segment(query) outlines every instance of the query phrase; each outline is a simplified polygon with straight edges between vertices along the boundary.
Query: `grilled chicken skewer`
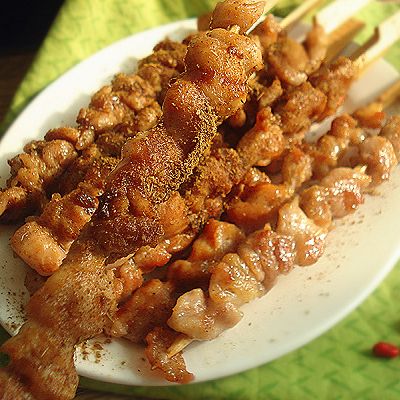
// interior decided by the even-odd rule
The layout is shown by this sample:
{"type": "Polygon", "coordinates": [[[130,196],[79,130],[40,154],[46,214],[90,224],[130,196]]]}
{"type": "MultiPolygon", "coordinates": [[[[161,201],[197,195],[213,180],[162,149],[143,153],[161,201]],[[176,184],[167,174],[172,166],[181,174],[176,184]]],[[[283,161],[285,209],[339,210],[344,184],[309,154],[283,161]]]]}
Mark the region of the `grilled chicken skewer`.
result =
{"type": "MultiPolygon", "coordinates": [[[[176,379],[181,380],[190,379],[191,376],[189,375],[183,375],[183,379],[182,376],[181,376],[176,379]]],[[[149,286],[145,286],[144,290],[145,289],[149,286]]]]}
{"type": "MultiPolygon", "coordinates": [[[[107,258],[124,256],[126,252],[147,244],[154,244],[165,235],[171,222],[168,205],[171,194],[191,173],[209,147],[218,124],[236,111],[247,96],[249,77],[262,66],[261,53],[252,40],[233,31],[246,31],[259,17],[264,10],[264,2],[246,2],[242,4],[241,18],[230,31],[220,28],[196,36],[190,43],[185,60],[187,70],[167,91],[163,107],[164,115],[161,123],[151,130],[128,142],[124,147],[121,161],[108,180],[105,192],[100,200],[100,207],[79,239],[74,243],[61,269],[51,276],[42,287],[32,297],[27,307],[28,319],[17,336],[7,341],[0,349],[10,356],[10,363],[6,370],[1,370],[0,383],[2,397],[22,398],[21,390],[39,399],[72,399],[77,385],[77,376],[73,364],[74,346],[81,341],[101,333],[115,311],[116,303],[113,274],[103,266],[107,258]]],[[[220,5],[227,8],[223,14],[228,13],[231,2],[220,5]]],[[[216,17],[214,25],[220,25],[216,17]]]]}
{"type": "MultiPolygon", "coordinates": [[[[253,298],[261,296],[272,287],[278,274],[289,272],[294,264],[308,265],[317,261],[322,254],[326,236],[334,218],[342,217],[354,211],[363,201],[363,193],[371,182],[375,185],[387,179],[390,171],[397,163],[400,149],[400,120],[399,116],[391,117],[385,124],[379,101],[357,111],[354,116],[362,114],[369,127],[380,121],[381,135],[366,138],[352,125],[343,126],[333,125],[338,139],[348,129],[347,137],[358,137],[364,139],[357,144],[360,152],[359,163],[366,163],[364,167],[354,169],[339,167],[334,168],[319,183],[301,191],[298,196],[287,199],[277,210],[276,233],[272,231],[267,219],[267,226],[245,237],[238,226],[212,220],[195,244],[188,260],[179,260],[170,266],[167,283],[147,281],[146,286],[161,285],[168,294],[164,295],[164,305],[168,304],[165,299],[169,295],[174,308],[169,311],[164,308],[163,322],[174,328],[177,333],[162,325],[152,330],[146,338],[148,345],[147,354],[153,366],[162,370],[168,380],[173,370],[181,371],[185,366],[180,352],[194,339],[207,340],[215,337],[224,330],[236,324],[241,317],[237,307],[253,298]],[[181,287],[185,281],[187,292],[177,299],[173,293],[174,287],[181,287]],[[382,152],[383,141],[389,151],[382,152]]],[[[302,172],[300,164],[292,170],[293,176],[310,176],[309,172],[302,172]]],[[[146,331],[141,325],[141,331],[132,326],[128,337],[136,337],[146,331]]],[[[391,89],[382,95],[382,100],[395,97],[391,89]]],[[[146,306],[142,306],[141,313],[146,316],[146,306]]],[[[139,298],[144,295],[138,292],[135,297],[139,298]]],[[[151,329],[152,325],[148,323],[147,328],[151,329]]]]}
{"type": "MultiPolygon", "coordinates": [[[[129,270],[134,277],[134,286],[130,285],[130,291],[123,290],[122,300],[133,290],[142,283],[141,275],[152,269],[163,265],[169,261],[173,254],[183,250],[190,244],[198,230],[209,217],[218,217],[223,209],[223,199],[233,185],[237,183],[250,165],[242,162],[232,151],[220,150],[218,156],[208,167],[211,171],[207,173],[207,167],[202,173],[202,177],[196,185],[203,190],[193,198],[193,193],[189,193],[189,198],[178,201],[181,224],[172,228],[166,238],[153,247],[147,245],[142,247],[134,254],[134,258],[119,270],[129,270]],[[216,182],[213,173],[226,170],[217,180],[221,186],[209,187],[209,182],[216,182]],[[203,189],[207,188],[208,192],[203,189]]],[[[56,263],[57,258],[49,251],[44,252],[36,251],[36,247],[32,244],[30,238],[37,244],[37,230],[29,231],[24,230],[35,223],[31,221],[15,235],[12,242],[16,250],[22,251],[27,248],[27,253],[43,261],[43,254],[54,265],[58,266],[66,253],[61,252],[62,258],[56,263]],[[28,235],[30,231],[35,235],[28,235]],[[21,248],[21,244],[28,245],[21,248]],[[18,239],[22,237],[23,241],[18,239]]],[[[273,150],[280,152],[284,150],[281,139],[278,140],[280,129],[278,126],[274,135],[276,144],[281,140],[280,148],[273,150]]],[[[256,148],[251,149],[253,145],[244,138],[245,146],[250,146],[248,153],[257,154],[256,148]]],[[[306,110],[303,106],[307,119],[313,118],[313,109],[306,110]]],[[[259,160],[264,165],[270,162],[271,158],[259,160]]],[[[70,218],[71,214],[67,214],[76,228],[76,219],[70,218]]],[[[231,208],[231,214],[237,211],[237,207],[231,208]]],[[[47,244],[48,240],[39,244],[47,244]]],[[[329,80],[336,84],[335,79],[329,80]]],[[[64,233],[61,237],[68,238],[64,233]]],[[[86,191],[86,197],[91,193],[86,191]]],[[[289,193],[285,189],[286,197],[289,193]]],[[[86,219],[88,214],[83,213],[86,219]]],[[[307,96],[305,91],[302,96],[307,96]]],[[[85,202],[90,207],[91,203],[85,202]]],[[[46,275],[46,270],[42,271],[46,275]]],[[[178,199],[179,195],[174,197],[178,199]]],[[[54,246],[50,248],[59,248],[54,246]]],[[[310,122],[305,125],[309,126],[310,122]]]]}
{"type": "MultiPolygon", "coordinates": [[[[368,164],[364,169],[360,171],[360,190],[368,184],[372,179],[372,183],[376,185],[388,178],[390,169],[397,163],[397,159],[399,146],[399,142],[398,138],[400,133],[399,129],[400,123],[398,117],[395,117],[390,120],[382,131],[382,137],[374,137],[364,140],[365,136],[359,136],[359,141],[356,140],[357,127],[348,124],[347,117],[339,117],[335,127],[339,134],[336,140],[341,141],[340,149],[351,144],[354,149],[354,145],[357,144],[359,148],[360,155],[358,161],[368,164]],[[349,129],[354,132],[352,136],[358,143],[349,142],[348,139],[341,138],[340,133],[342,129],[340,126],[349,129]],[[370,180],[361,178],[364,172],[366,168],[373,178],[370,180]],[[346,145],[343,140],[347,143],[346,145]]],[[[177,334],[165,328],[157,328],[147,337],[148,345],[147,354],[153,366],[162,370],[168,380],[169,378],[170,368],[180,370],[184,367],[184,363],[180,353],[179,352],[190,343],[193,339],[183,334],[177,334]]],[[[371,110],[371,105],[364,110],[358,110],[355,115],[359,120],[362,116],[363,118],[359,123],[361,124],[367,120],[370,127],[377,128],[382,122],[382,113],[379,112],[383,109],[383,104],[388,105],[397,96],[394,88],[400,84],[398,83],[387,92],[383,94],[379,102],[372,105],[373,109],[371,110]],[[372,110],[372,119],[371,116],[371,112],[372,110]]],[[[318,189],[313,187],[304,193],[303,206],[308,202],[312,203],[314,204],[305,209],[311,218],[321,217],[324,211],[326,213],[325,220],[319,218],[318,222],[325,224],[324,229],[325,233],[320,231],[317,227],[314,231],[318,233],[313,240],[315,243],[322,239],[322,246],[323,244],[323,239],[327,232],[326,227],[330,220],[332,211],[326,205],[318,209],[322,212],[321,216],[315,209],[316,203],[312,201],[313,195],[321,195],[320,189],[318,189]],[[316,239],[318,236],[320,239],[316,239]]],[[[174,325],[179,317],[184,314],[184,310],[190,312],[184,308],[189,307],[193,302],[199,305],[202,301],[201,291],[198,290],[197,297],[191,297],[188,303],[183,298],[180,306],[176,310],[176,317],[172,319],[171,324],[174,328],[178,327],[178,332],[182,326],[179,322],[177,326],[174,325]]],[[[211,306],[209,301],[204,300],[204,315],[207,321],[210,321],[211,315],[218,315],[216,308],[211,306]]],[[[217,322],[219,329],[224,329],[224,327],[235,319],[233,315],[231,319],[226,316],[226,311],[225,309],[223,321],[217,322]]],[[[315,257],[310,258],[302,256],[300,260],[298,258],[297,262],[309,264],[316,261],[315,257]]],[[[290,213],[294,210],[299,210],[298,205],[293,203],[293,204],[287,206],[283,216],[288,212],[290,213]]],[[[361,199],[358,194],[354,191],[354,199],[356,202],[345,213],[352,210],[351,208],[356,206],[361,199]]],[[[302,243],[307,242],[307,239],[302,232],[297,243],[303,247],[302,243]]],[[[190,320],[191,322],[185,328],[189,330],[197,324],[192,322],[195,316],[191,314],[190,320]]],[[[183,274],[188,274],[191,268],[184,264],[182,267],[183,274]]],[[[249,209],[257,210],[259,203],[256,202],[251,204],[249,209]]],[[[205,268],[205,259],[200,259],[201,269],[205,268]]],[[[286,228],[280,228],[281,233],[287,233],[287,227],[291,226],[286,224],[286,228]]],[[[311,164],[309,164],[309,172],[306,174],[310,179],[311,175],[311,164]]],[[[321,250],[312,255],[319,257],[321,254],[322,248],[321,250]]],[[[257,245],[262,241],[260,237],[257,237],[257,245]]],[[[212,331],[211,326],[208,324],[207,332],[212,331]]],[[[263,220],[259,215],[256,220],[259,222],[263,220]]],[[[190,274],[197,278],[196,273],[192,271],[190,274]]],[[[278,201],[278,204],[284,202],[284,198],[278,201]]],[[[328,170],[334,166],[330,162],[328,170]]],[[[244,219],[250,215],[246,211],[244,219]]],[[[284,267],[282,271],[287,272],[288,268],[284,267]]],[[[325,178],[325,182],[329,182],[330,178],[325,178]]],[[[174,276],[174,268],[170,274],[170,275],[174,276]]],[[[229,288],[229,293],[232,293],[232,287],[229,288]]],[[[248,225],[256,226],[254,222],[248,225]]],[[[289,199],[293,195],[290,195],[285,198],[289,199]]],[[[259,250],[257,257],[261,257],[259,250]]],[[[132,333],[128,333],[128,337],[131,337],[132,333]]],[[[319,159],[320,164],[324,160],[319,159]]],[[[343,216],[340,212],[337,216],[343,216]]],[[[286,218],[281,216],[284,222],[286,218]]],[[[322,149],[327,150],[325,145],[322,149]]],[[[279,267],[274,275],[280,270],[279,267]]],[[[218,258],[218,251],[215,252],[218,258]]],[[[338,158],[337,153],[334,157],[338,158]]],[[[239,292],[243,289],[238,288],[239,292]]],[[[288,260],[288,256],[286,255],[286,260],[288,260]]],[[[202,322],[198,321],[200,326],[202,322]]],[[[379,42],[376,46],[380,46],[379,42]]],[[[375,53],[374,49],[371,53],[375,53]]],[[[193,262],[197,259],[193,258],[193,262]]],[[[247,297],[245,301],[249,301],[247,297]]],[[[200,315],[203,311],[199,311],[200,315]]],[[[164,315],[164,322],[166,318],[164,315]]],[[[185,319],[184,325],[187,321],[185,319]]],[[[272,189],[271,194],[274,192],[272,189]]],[[[225,239],[228,240],[229,236],[225,239]]],[[[315,164],[318,166],[318,162],[315,164]]]]}
{"type": "MultiPolygon", "coordinates": [[[[351,83],[375,60],[377,53],[381,54],[389,48],[400,36],[400,31],[393,29],[395,22],[399,22],[400,12],[381,24],[377,29],[389,35],[388,40],[383,33],[382,39],[374,42],[368,41],[368,45],[362,48],[367,52],[361,56],[358,50],[352,58],[340,57],[330,65],[324,65],[317,71],[309,76],[308,81],[301,83],[285,91],[285,93],[273,107],[274,114],[281,117],[284,133],[292,143],[300,143],[312,122],[322,120],[328,116],[333,115],[343,103],[351,83]]],[[[291,78],[292,74],[286,71],[275,69],[282,81],[287,83],[294,82],[291,78]]],[[[302,73],[295,72],[294,76],[301,77],[302,73]]]]}
{"type": "MultiPolygon", "coordinates": [[[[209,217],[218,217],[223,210],[225,197],[236,182],[241,179],[251,166],[262,161],[263,165],[267,165],[275,159],[280,157],[288,151],[292,154],[290,149],[293,145],[284,136],[278,119],[272,114],[268,108],[262,108],[257,117],[256,125],[242,137],[237,147],[237,153],[232,149],[219,149],[206,161],[205,166],[195,174],[199,177],[194,186],[190,186],[188,194],[184,197],[189,210],[189,217],[186,224],[181,224],[181,229],[187,229],[188,224],[197,231],[209,217]],[[261,160],[263,152],[269,157],[261,160]]],[[[180,231],[175,237],[171,237],[157,245],[154,249],[147,247],[139,250],[133,257],[134,263],[138,269],[145,273],[153,268],[161,266],[168,262],[174,252],[178,252],[184,249],[176,245],[184,231],[180,231]]],[[[312,125],[309,120],[313,118],[313,107],[323,109],[325,103],[322,101],[322,106],[317,103],[310,108],[302,107],[302,119],[308,121],[306,125],[312,125]]],[[[329,83],[335,80],[329,78],[329,69],[325,75],[329,83]]],[[[188,245],[187,241],[183,243],[184,247],[188,245]]],[[[308,96],[307,92],[302,96],[308,96]]],[[[346,89],[339,89],[344,92],[346,89]]],[[[283,127],[283,131],[288,128],[283,127]]],[[[293,157],[297,157],[293,152],[293,157]]],[[[323,100],[325,96],[321,95],[323,100]]]]}
{"type": "MultiPolygon", "coordinates": [[[[345,114],[333,119],[331,130],[320,138],[315,144],[304,143],[294,148],[284,157],[281,171],[283,183],[273,183],[269,180],[257,182],[244,189],[226,205],[227,211],[227,220],[234,223],[247,233],[255,228],[260,228],[267,223],[271,223],[276,217],[278,208],[293,197],[294,193],[302,186],[314,180],[323,180],[335,168],[341,167],[352,168],[358,165],[365,165],[367,174],[371,177],[371,187],[381,183],[388,178],[392,169],[397,163],[399,144],[394,133],[388,134],[389,131],[396,132],[395,126],[398,122],[398,117],[391,118],[387,123],[387,127],[381,128],[385,123],[386,117],[382,110],[382,103],[375,102],[358,110],[352,116],[345,114]],[[381,136],[369,136],[365,133],[365,129],[382,129],[381,136]]],[[[301,266],[303,262],[297,261],[301,266]]]]}
{"type": "Polygon", "coordinates": [[[336,0],[325,7],[314,16],[312,29],[306,36],[303,49],[299,44],[303,39],[298,37],[296,41],[286,36],[292,26],[308,13],[318,6],[322,2],[315,0],[310,0],[304,2],[283,20],[278,22],[270,15],[254,29],[254,33],[259,35],[261,43],[264,49],[265,60],[270,63],[280,79],[287,84],[297,86],[306,81],[308,75],[317,70],[323,61],[327,59],[327,50],[329,54],[329,61],[333,60],[363,26],[359,23],[348,23],[350,18],[371,0],[357,0],[349,7],[344,0],[336,0]],[[329,24],[325,22],[329,15],[329,24]]]}
{"type": "MultiPolygon", "coordinates": [[[[359,162],[367,165],[360,171],[354,171],[343,169],[337,169],[337,172],[334,172],[331,178],[323,178],[324,185],[328,185],[323,190],[330,192],[329,185],[333,183],[332,191],[335,191],[334,187],[340,182],[342,183],[348,179],[354,184],[354,178],[358,183],[352,188],[356,190],[351,194],[354,195],[354,203],[350,202],[350,207],[348,207],[344,213],[350,212],[354,208],[363,200],[360,194],[371,181],[371,178],[367,178],[365,174],[365,167],[372,178],[372,183],[375,185],[381,183],[382,179],[386,179],[389,175],[390,170],[397,162],[396,154],[399,147],[398,137],[399,121],[395,119],[391,120],[388,124],[382,131],[383,137],[375,138],[369,138],[365,140],[365,136],[359,134],[360,129],[349,123],[348,117],[344,116],[338,118],[335,124],[336,135],[342,131],[341,125],[354,133],[349,133],[356,142],[352,141],[349,135],[348,138],[337,136],[336,140],[340,141],[340,145],[336,144],[336,147],[344,149],[351,144],[352,148],[356,143],[359,147],[360,155],[359,162]],[[381,154],[381,162],[377,161],[377,157],[381,154]],[[356,140],[356,136],[359,137],[359,141],[356,140]]],[[[154,332],[148,339],[149,345],[151,350],[148,351],[148,356],[154,366],[163,370],[167,379],[171,379],[170,373],[174,368],[170,369],[171,365],[177,367],[176,371],[182,371],[184,364],[180,354],[170,362],[165,356],[167,352],[172,357],[192,340],[183,334],[175,341],[177,335],[169,331],[165,331],[161,329],[154,332]],[[157,359],[157,354],[161,357],[157,359]],[[161,354],[157,353],[161,350],[161,354]],[[166,349],[170,346],[168,351],[166,349]]],[[[133,328],[133,333],[128,327],[127,337],[135,341],[143,339],[143,325],[141,335],[135,334],[135,327],[129,323],[129,313],[136,315],[134,311],[130,310],[130,306],[136,307],[138,302],[144,305],[137,317],[142,314],[146,315],[145,299],[139,300],[147,290],[153,290],[152,283],[147,282],[143,289],[140,289],[126,305],[122,308],[122,320],[133,328]]],[[[313,233],[317,232],[321,246],[318,252],[307,252],[305,246],[300,243],[307,242],[307,233],[301,234],[297,233],[297,246],[301,246],[302,250],[295,260],[302,265],[307,265],[316,261],[318,257],[322,254],[323,249],[324,239],[327,233],[328,225],[325,225],[323,231],[317,226],[313,233]]],[[[290,199],[293,195],[293,189],[296,189],[303,181],[298,182],[298,177],[294,179],[294,187],[292,182],[288,186],[286,196],[278,200],[274,207],[279,207],[279,205],[290,199]]],[[[378,111],[373,113],[373,119],[369,114],[369,124],[382,122],[382,115],[378,114],[382,108],[381,104],[380,106],[375,106],[378,111]]],[[[305,192],[303,202],[312,202],[312,196],[322,192],[316,187],[310,190],[305,192]]],[[[382,95],[382,102],[388,103],[396,97],[395,92],[391,89],[390,91],[382,95]]],[[[161,283],[154,282],[154,285],[160,285],[160,290],[164,293],[172,292],[174,286],[169,283],[165,284],[166,292],[161,290],[165,286],[161,283]]],[[[332,211],[334,216],[343,216],[339,210],[331,210],[326,216],[325,222],[320,219],[318,223],[326,223],[326,220],[330,221],[330,216],[332,211]]],[[[197,278],[195,271],[190,272],[191,266],[182,263],[183,275],[188,274],[193,274],[194,278],[197,278]]],[[[249,208],[245,213],[245,218],[249,216],[250,209],[255,210],[260,209],[257,201],[249,204],[249,208]]],[[[290,213],[294,210],[300,210],[297,204],[292,203],[285,209],[285,213],[290,213]]],[[[312,163],[308,155],[304,155],[309,158],[308,168],[309,170],[306,174],[308,180],[312,176],[312,163]]],[[[313,207],[306,209],[313,219],[317,217],[313,212],[313,207]]],[[[168,315],[164,313],[159,316],[159,320],[165,322],[168,315]]],[[[163,300],[168,302],[159,307],[165,311],[165,305],[169,303],[165,298],[169,299],[167,294],[166,294],[163,300]]],[[[292,229],[286,223],[286,228],[281,227],[281,233],[285,233],[287,229],[292,229]]],[[[176,298],[171,294],[169,302],[175,304],[176,298]]],[[[263,221],[263,218],[258,215],[257,222],[264,223],[269,221],[263,221]]],[[[330,167],[326,170],[329,176],[329,169],[338,165],[330,163],[330,167]]],[[[200,265],[205,268],[204,259],[199,259],[200,265]]],[[[363,111],[360,110],[356,113],[358,119],[363,111]]],[[[270,190],[270,195],[278,192],[276,190],[270,190]]],[[[255,227],[253,219],[249,226],[255,227]]],[[[320,150],[329,150],[323,145],[320,150]]],[[[201,300],[192,298],[194,302],[198,301],[196,304],[201,300]]],[[[147,327],[152,327],[153,319],[147,327]]],[[[182,289],[183,281],[178,283],[182,289]]],[[[211,254],[218,257],[218,252],[211,254]]],[[[325,162],[319,158],[319,162],[325,162]]],[[[214,308],[214,312],[219,313],[214,308]]],[[[211,316],[207,314],[207,319],[211,316]]],[[[229,321],[229,316],[225,319],[229,321]]],[[[232,318],[230,323],[236,318],[232,318]]],[[[210,325],[207,330],[211,330],[210,325]]],[[[312,155],[316,156],[315,151],[312,155]]],[[[263,198],[259,199],[262,203],[263,198]]],[[[327,214],[328,209],[324,210],[327,214]]],[[[193,257],[192,261],[197,260],[193,257]]],[[[330,137],[336,137],[335,134],[330,137]]],[[[216,236],[221,239],[220,235],[216,236]]],[[[325,137],[329,138],[329,134],[325,137]]],[[[314,163],[318,166],[318,162],[314,163]]],[[[227,313],[226,309],[223,313],[227,313]]],[[[179,310],[176,314],[179,315],[179,310]]],[[[298,156],[294,156],[296,157],[298,161],[298,156]]],[[[348,197],[348,195],[343,196],[348,197]]]]}
{"type": "MultiPolygon", "coordinates": [[[[98,198],[104,191],[104,182],[118,159],[107,156],[104,160],[95,158],[93,165],[85,175],[89,176],[71,193],[63,197],[55,196],[45,208],[41,216],[28,222],[16,232],[11,241],[14,251],[29,265],[42,275],[51,275],[60,265],[68,252],[71,245],[83,227],[90,219],[98,206],[98,198]]],[[[171,44],[167,43],[156,46],[157,51],[154,55],[143,61],[139,70],[139,74],[144,76],[151,65],[152,58],[168,64],[169,68],[167,76],[171,76],[171,67],[175,61],[180,65],[179,58],[183,52],[184,45],[171,44]],[[168,49],[172,62],[161,52],[168,49]]],[[[317,41],[312,47],[324,47],[321,41],[317,41]]],[[[321,30],[313,28],[312,36],[318,35],[321,30]]],[[[156,87],[158,92],[163,91],[164,84],[156,87]]],[[[302,14],[306,11],[303,5],[302,14]]],[[[297,12],[296,19],[300,16],[297,12]]],[[[99,139],[106,135],[102,134],[99,139]]],[[[293,23],[295,18],[291,17],[293,23]]],[[[266,160],[257,160],[261,162],[266,160]]],[[[118,86],[115,82],[114,86],[118,86]]]]}

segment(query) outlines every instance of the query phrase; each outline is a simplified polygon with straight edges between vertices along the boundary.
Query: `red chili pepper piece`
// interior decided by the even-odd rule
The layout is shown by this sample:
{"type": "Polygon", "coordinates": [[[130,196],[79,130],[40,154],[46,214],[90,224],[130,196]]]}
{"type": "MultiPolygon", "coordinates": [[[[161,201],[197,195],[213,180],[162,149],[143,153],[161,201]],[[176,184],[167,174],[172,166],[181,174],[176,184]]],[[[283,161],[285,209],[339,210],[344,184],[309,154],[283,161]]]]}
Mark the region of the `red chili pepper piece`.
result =
{"type": "Polygon", "coordinates": [[[384,342],[379,342],[374,345],[372,350],[374,355],[378,357],[387,358],[394,358],[400,355],[400,350],[397,346],[390,343],[384,342]]]}

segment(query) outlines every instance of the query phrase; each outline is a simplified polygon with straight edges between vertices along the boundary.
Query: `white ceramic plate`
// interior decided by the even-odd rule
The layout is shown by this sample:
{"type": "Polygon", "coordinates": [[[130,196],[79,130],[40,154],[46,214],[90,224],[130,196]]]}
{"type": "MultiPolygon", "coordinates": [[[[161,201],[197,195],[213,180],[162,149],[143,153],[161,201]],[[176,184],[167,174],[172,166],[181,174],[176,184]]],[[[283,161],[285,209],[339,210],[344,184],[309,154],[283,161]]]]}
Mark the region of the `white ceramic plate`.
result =
{"type": "MultiPolygon", "coordinates": [[[[243,307],[244,318],[236,327],[226,332],[214,341],[193,344],[185,352],[188,369],[195,373],[197,382],[223,377],[273,360],[305,344],[330,328],[362,302],[389,272],[400,254],[400,225],[397,220],[400,213],[400,168],[394,172],[390,182],[381,186],[379,196],[369,197],[359,211],[338,223],[336,229],[330,234],[326,253],[318,263],[306,268],[297,268],[287,276],[281,277],[273,290],[264,297],[243,307]]],[[[103,50],[75,67],[43,91],[25,110],[8,131],[0,143],[0,175],[3,181],[8,175],[6,160],[20,151],[23,145],[30,140],[42,137],[48,128],[73,123],[80,107],[88,104],[91,95],[100,87],[109,82],[116,71],[133,71],[137,60],[147,55],[155,44],[167,36],[176,39],[182,38],[195,27],[194,21],[183,21],[158,28],[124,39],[103,50]]],[[[89,356],[84,360],[81,350],[76,353],[76,365],[81,375],[99,380],[130,385],[167,385],[156,373],[150,371],[143,357],[143,348],[121,340],[115,340],[108,345],[100,338],[103,350],[94,350],[90,344],[86,346],[89,356]]],[[[0,228],[0,322],[11,334],[15,333],[23,320],[22,306],[27,299],[23,282],[26,268],[20,260],[14,258],[7,242],[13,229],[0,228]]],[[[376,95],[396,80],[398,75],[394,68],[380,60],[352,87],[345,109],[350,110],[373,99],[376,95]]]]}

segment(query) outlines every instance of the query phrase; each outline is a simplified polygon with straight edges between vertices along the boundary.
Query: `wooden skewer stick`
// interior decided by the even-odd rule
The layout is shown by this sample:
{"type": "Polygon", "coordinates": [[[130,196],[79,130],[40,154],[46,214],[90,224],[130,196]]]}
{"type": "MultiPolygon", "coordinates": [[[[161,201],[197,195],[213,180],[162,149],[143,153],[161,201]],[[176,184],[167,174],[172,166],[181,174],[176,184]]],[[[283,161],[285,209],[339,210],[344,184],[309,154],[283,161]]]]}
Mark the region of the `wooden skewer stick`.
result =
{"type": "MultiPolygon", "coordinates": [[[[368,119],[370,115],[382,113],[385,109],[392,105],[400,96],[400,79],[399,79],[383,92],[381,94],[377,99],[369,103],[365,106],[358,108],[353,114],[355,118],[362,121],[365,117],[368,119]]],[[[378,117],[377,126],[370,126],[377,129],[384,120],[380,120],[379,121],[380,117],[378,117]]],[[[382,118],[385,116],[383,114],[382,118]]]]}
{"type": "Polygon", "coordinates": [[[399,11],[387,19],[374,29],[375,31],[371,38],[363,45],[354,52],[350,57],[358,67],[361,73],[362,72],[377,59],[383,55],[392,45],[400,39],[400,11],[399,11]]]}
{"type": "MultiPolygon", "coordinates": [[[[354,37],[364,26],[362,22],[350,17],[372,0],[358,0],[352,1],[350,5],[348,0],[337,0],[331,3],[316,14],[313,19],[315,23],[321,24],[328,35],[328,50],[326,60],[328,62],[332,61],[351,41],[354,37]],[[329,20],[329,23],[325,22],[329,20]]],[[[307,12],[311,11],[322,2],[318,0],[309,0],[304,2],[284,19],[280,23],[281,27],[285,29],[290,28],[302,18],[307,12]]]]}
{"type": "Polygon", "coordinates": [[[306,14],[310,12],[321,4],[324,0],[307,0],[303,2],[299,6],[288,15],[280,22],[280,26],[284,29],[289,29],[295,24],[303,18],[306,14]]]}
{"type": "Polygon", "coordinates": [[[400,79],[398,79],[395,84],[391,85],[386,91],[381,94],[377,100],[377,102],[381,103],[384,109],[388,107],[393,104],[396,100],[400,99],[400,79]]]}
{"type": "Polygon", "coordinates": [[[397,99],[400,99],[400,78],[395,83],[391,85],[374,101],[365,107],[365,109],[373,109],[379,112],[389,107],[394,103],[395,103],[397,99]]]}
{"type": "Polygon", "coordinates": [[[328,44],[327,53],[325,58],[325,62],[329,63],[335,59],[353,39],[357,33],[364,28],[365,24],[362,22],[354,18],[351,18],[346,21],[339,27],[332,32],[328,37],[328,44]]]}
{"type": "Polygon", "coordinates": [[[316,14],[315,19],[317,23],[324,27],[325,32],[328,34],[332,33],[335,30],[347,20],[351,16],[352,16],[369,3],[371,0],[337,0],[331,3],[316,14]]]}
{"type": "Polygon", "coordinates": [[[167,354],[168,358],[170,358],[182,351],[185,348],[191,343],[195,340],[183,334],[181,334],[173,343],[169,348],[168,347],[167,354]]]}
{"type": "Polygon", "coordinates": [[[263,0],[265,1],[264,12],[260,17],[246,32],[248,34],[261,22],[265,19],[266,14],[277,4],[279,0],[263,0]]]}

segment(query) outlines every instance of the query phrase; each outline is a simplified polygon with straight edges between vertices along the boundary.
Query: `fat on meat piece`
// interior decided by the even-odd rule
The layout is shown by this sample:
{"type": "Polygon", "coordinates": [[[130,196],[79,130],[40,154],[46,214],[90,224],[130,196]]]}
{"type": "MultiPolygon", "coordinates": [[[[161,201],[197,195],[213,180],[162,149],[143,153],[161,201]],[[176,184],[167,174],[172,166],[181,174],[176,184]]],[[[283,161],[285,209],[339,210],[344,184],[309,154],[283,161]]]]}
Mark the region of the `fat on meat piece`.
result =
{"type": "Polygon", "coordinates": [[[325,246],[325,241],[328,231],[322,228],[309,218],[300,207],[298,196],[295,199],[281,207],[279,211],[277,226],[277,232],[283,235],[293,236],[296,244],[296,263],[301,266],[310,265],[316,262],[324,252],[325,246]]]}

